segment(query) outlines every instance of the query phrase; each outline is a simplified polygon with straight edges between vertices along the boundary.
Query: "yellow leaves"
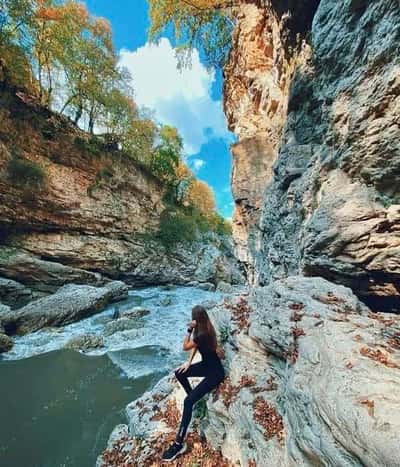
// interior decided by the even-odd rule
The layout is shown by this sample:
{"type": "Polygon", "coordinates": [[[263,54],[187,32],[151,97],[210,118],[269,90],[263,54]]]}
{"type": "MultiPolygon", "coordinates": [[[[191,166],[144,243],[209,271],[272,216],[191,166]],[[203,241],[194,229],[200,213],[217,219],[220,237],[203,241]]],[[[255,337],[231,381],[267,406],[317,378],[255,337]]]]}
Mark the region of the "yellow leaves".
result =
{"type": "Polygon", "coordinates": [[[39,8],[36,13],[36,19],[47,21],[57,21],[61,19],[62,13],[60,8],[54,7],[49,7],[45,8],[39,8]]]}
{"type": "Polygon", "coordinates": [[[374,401],[366,398],[367,399],[364,399],[360,400],[360,403],[366,407],[368,411],[369,416],[374,417],[375,405],[374,401]]]}
{"type": "Polygon", "coordinates": [[[231,43],[231,35],[232,21],[228,19],[230,8],[235,2],[224,0],[149,0],[149,14],[151,22],[149,30],[149,40],[157,42],[166,28],[170,28],[175,38],[178,63],[179,68],[190,64],[191,58],[191,52],[194,47],[203,49],[210,64],[221,65],[226,59],[231,43]]]}
{"type": "Polygon", "coordinates": [[[213,192],[209,186],[204,182],[200,180],[194,180],[190,185],[186,194],[184,201],[196,207],[202,214],[207,215],[211,214],[215,209],[215,201],[213,192]]]}
{"type": "Polygon", "coordinates": [[[91,28],[94,35],[99,37],[103,37],[108,38],[111,34],[111,26],[109,22],[109,21],[104,18],[96,18],[93,22],[92,26],[91,28]]]}

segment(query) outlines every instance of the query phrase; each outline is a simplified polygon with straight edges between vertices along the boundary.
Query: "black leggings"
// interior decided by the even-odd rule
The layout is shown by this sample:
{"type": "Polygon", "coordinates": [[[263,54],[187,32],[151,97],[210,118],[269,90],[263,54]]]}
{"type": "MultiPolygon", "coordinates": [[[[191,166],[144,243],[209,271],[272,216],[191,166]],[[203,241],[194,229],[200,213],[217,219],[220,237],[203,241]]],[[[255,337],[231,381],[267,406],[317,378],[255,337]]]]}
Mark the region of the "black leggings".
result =
{"type": "Polygon", "coordinates": [[[182,443],[184,439],[191,419],[193,406],[200,399],[206,394],[218,386],[218,385],[224,378],[225,374],[222,366],[207,365],[205,362],[201,361],[190,366],[186,372],[182,373],[175,372],[175,376],[183,387],[187,394],[184,400],[184,404],[182,417],[179,430],[175,440],[179,443],[182,443]],[[188,377],[204,377],[204,379],[193,389],[188,381],[188,377]]]}

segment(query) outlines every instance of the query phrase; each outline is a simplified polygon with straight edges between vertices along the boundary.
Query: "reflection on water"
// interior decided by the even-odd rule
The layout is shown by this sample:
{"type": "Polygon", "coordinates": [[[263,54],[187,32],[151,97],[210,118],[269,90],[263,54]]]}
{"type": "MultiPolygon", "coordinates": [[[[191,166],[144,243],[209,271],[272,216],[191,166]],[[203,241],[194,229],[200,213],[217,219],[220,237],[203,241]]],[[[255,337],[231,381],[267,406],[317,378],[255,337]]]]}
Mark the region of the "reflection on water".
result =
{"type": "MultiPolygon", "coordinates": [[[[97,456],[103,449],[114,426],[124,420],[123,412],[126,405],[152,386],[164,374],[158,373],[133,379],[129,379],[115,366],[107,355],[89,357],[71,350],[59,350],[27,359],[1,362],[0,367],[1,380],[0,389],[0,465],[14,467],[80,467],[93,466],[97,456]]],[[[148,348],[143,352],[149,364],[153,353],[156,361],[160,356],[157,348],[148,348]]]]}

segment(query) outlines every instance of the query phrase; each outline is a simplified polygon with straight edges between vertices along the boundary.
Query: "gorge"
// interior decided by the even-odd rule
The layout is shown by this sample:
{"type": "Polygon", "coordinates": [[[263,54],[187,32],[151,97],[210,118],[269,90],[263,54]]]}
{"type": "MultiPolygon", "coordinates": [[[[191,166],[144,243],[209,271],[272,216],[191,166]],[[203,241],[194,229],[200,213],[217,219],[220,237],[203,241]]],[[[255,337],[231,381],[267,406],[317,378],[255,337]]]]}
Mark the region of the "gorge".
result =
{"type": "MultiPolygon", "coordinates": [[[[184,466],[200,460],[201,465],[281,466],[399,466],[400,453],[398,448],[399,422],[400,275],[400,210],[399,199],[400,139],[399,122],[400,100],[400,7],[397,1],[330,0],[291,2],[233,1],[232,15],[235,19],[232,47],[224,72],[224,107],[230,127],[240,138],[233,146],[232,190],[235,200],[233,228],[237,257],[245,267],[251,289],[234,294],[209,311],[218,327],[229,378],[207,401],[207,410],[195,423],[196,430],[207,439],[210,446],[225,457],[223,461],[199,446],[199,439],[193,438],[193,453],[181,461],[184,466]]],[[[158,465],[160,440],[170,440],[174,429],[174,414],[182,405],[183,391],[172,378],[165,377],[152,391],[126,407],[129,424],[117,426],[110,439],[108,450],[97,465],[158,465]],[[150,412],[142,410],[156,396],[157,404],[150,412]]]]}
{"type": "MultiPolygon", "coordinates": [[[[87,135],[67,119],[43,109],[23,90],[4,85],[1,92],[0,159],[0,244],[0,343],[5,361],[38,354],[72,347],[92,355],[112,354],[133,345],[147,346],[158,319],[164,319],[172,347],[178,348],[183,327],[173,328],[173,315],[187,319],[190,305],[203,302],[219,334],[220,354],[229,377],[198,406],[188,438],[191,449],[173,464],[179,466],[227,466],[266,467],[331,466],[400,467],[400,90],[400,5],[398,0],[237,0],[226,6],[234,26],[230,53],[224,68],[224,110],[229,128],[238,136],[232,147],[233,243],[229,237],[214,234],[168,250],[149,234],[157,231],[165,206],[165,186],[139,164],[128,163],[107,140],[93,145],[87,135]],[[46,187],[33,193],[10,183],[9,162],[20,155],[46,169],[46,187]],[[82,326],[88,339],[70,343],[70,337],[82,337],[82,326]],[[54,303],[63,313],[54,312],[54,303]]],[[[160,466],[162,449],[173,439],[179,419],[184,393],[170,371],[183,355],[161,347],[165,337],[158,329],[154,349],[147,350],[149,357],[127,354],[117,361],[127,375],[137,364],[153,371],[129,400],[123,395],[127,423],[116,425],[102,454],[97,446],[97,467],[160,466]]],[[[124,393],[119,385],[114,393],[124,393]]]]}

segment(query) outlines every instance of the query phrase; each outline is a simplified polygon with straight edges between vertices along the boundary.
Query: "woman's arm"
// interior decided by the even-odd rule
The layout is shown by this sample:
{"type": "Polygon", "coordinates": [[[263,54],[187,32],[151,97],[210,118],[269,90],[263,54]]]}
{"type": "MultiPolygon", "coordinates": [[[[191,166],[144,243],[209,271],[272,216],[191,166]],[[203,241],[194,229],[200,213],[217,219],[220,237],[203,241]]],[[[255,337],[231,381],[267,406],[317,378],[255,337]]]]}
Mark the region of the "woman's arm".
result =
{"type": "Polygon", "coordinates": [[[197,351],[197,347],[193,347],[191,351],[190,358],[189,356],[188,364],[190,365],[197,351]]]}
{"type": "Polygon", "coordinates": [[[196,348],[197,350],[197,345],[195,344],[193,340],[190,339],[191,335],[191,333],[188,333],[185,337],[183,343],[183,350],[187,351],[196,348]]]}

